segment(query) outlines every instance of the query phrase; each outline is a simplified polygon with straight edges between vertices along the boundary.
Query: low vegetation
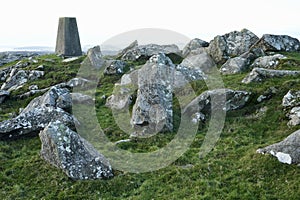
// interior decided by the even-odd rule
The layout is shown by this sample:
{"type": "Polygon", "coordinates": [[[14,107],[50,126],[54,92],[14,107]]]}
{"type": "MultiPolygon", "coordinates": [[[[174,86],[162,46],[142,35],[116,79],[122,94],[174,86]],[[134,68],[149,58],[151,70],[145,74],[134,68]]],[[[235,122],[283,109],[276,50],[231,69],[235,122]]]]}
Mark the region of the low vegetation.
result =
{"type": "MultiPolygon", "coordinates": [[[[198,199],[299,199],[300,195],[299,183],[300,177],[299,167],[280,163],[273,156],[256,154],[257,149],[271,144],[280,141],[300,127],[287,127],[286,112],[281,105],[282,97],[291,89],[300,90],[300,77],[270,79],[262,83],[241,84],[241,80],[248,74],[222,76],[226,88],[248,91],[252,93],[251,99],[245,108],[227,113],[225,125],[220,138],[212,151],[205,158],[199,159],[199,150],[204,139],[207,127],[201,125],[195,138],[188,151],[168,167],[156,171],[138,174],[116,171],[114,178],[107,180],[81,181],[72,181],[60,170],[50,165],[40,158],[39,154],[41,143],[38,137],[26,138],[14,141],[0,141],[0,199],[198,199]],[[257,104],[256,98],[270,87],[274,87],[279,90],[272,98],[257,104]]],[[[31,83],[43,88],[70,80],[76,73],[85,57],[69,63],[61,63],[62,59],[54,55],[38,56],[39,63],[28,67],[33,68],[43,64],[45,73],[43,78],[31,83]]],[[[96,107],[98,120],[110,141],[115,141],[128,138],[127,134],[122,132],[115,123],[110,109],[104,106],[105,102],[102,98],[103,95],[108,96],[112,93],[114,83],[122,77],[120,75],[102,77],[96,94],[96,107]]],[[[147,152],[156,150],[163,147],[173,138],[176,133],[164,133],[145,139],[140,139],[118,145],[123,149],[135,152],[147,152]]],[[[0,106],[0,120],[2,121],[16,115],[21,107],[25,107],[35,96],[22,100],[17,100],[14,96],[26,92],[29,85],[25,85],[0,106]]],[[[278,69],[300,70],[300,53],[284,53],[288,58],[279,65],[278,69]]],[[[197,94],[201,93],[206,87],[202,81],[191,83],[197,94]]],[[[178,103],[175,98],[174,103],[175,113],[180,113],[178,103]]],[[[179,123],[180,116],[174,115],[175,124],[179,123]]],[[[132,62],[132,65],[141,64],[132,62]]]]}

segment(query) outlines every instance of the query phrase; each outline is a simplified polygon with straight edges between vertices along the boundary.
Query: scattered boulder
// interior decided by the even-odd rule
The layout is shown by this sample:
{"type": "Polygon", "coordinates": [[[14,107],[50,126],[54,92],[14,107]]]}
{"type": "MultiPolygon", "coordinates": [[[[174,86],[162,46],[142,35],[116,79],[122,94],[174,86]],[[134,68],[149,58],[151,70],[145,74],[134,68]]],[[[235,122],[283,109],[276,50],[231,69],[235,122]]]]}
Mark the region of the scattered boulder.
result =
{"type": "Polygon", "coordinates": [[[287,116],[290,120],[287,125],[290,126],[295,126],[300,125],[300,107],[295,107],[293,108],[292,108],[290,112],[287,115],[287,116]]]}
{"type": "Polygon", "coordinates": [[[221,36],[217,36],[211,41],[209,45],[208,50],[209,53],[217,64],[222,64],[226,62],[226,60],[232,57],[236,57],[250,50],[250,47],[258,41],[259,39],[257,36],[250,31],[246,29],[244,29],[239,32],[240,31],[234,31],[221,36]]]}
{"type": "Polygon", "coordinates": [[[106,68],[104,70],[104,74],[107,75],[123,74],[124,72],[124,70],[127,64],[126,62],[119,60],[110,60],[112,61],[108,61],[107,65],[106,63],[106,68]]]}
{"type": "Polygon", "coordinates": [[[282,104],[283,107],[291,107],[289,108],[293,107],[300,106],[300,91],[290,90],[289,90],[287,94],[283,97],[282,104]]]}
{"type": "Polygon", "coordinates": [[[264,148],[260,149],[257,150],[257,153],[266,154],[270,154],[276,157],[279,161],[280,162],[290,164],[300,164],[300,130],[297,131],[293,133],[282,141],[278,143],[268,146],[264,148]]]}
{"type": "Polygon", "coordinates": [[[162,130],[173,131],[173,115],[172,102],[173,94],[172,96],[173,88],[173,80],[175,69],[175,67],[171,60],[164,54],[160,53],[160,54],[152,56],[146,64],[139,70],[138,79],[138,85],[137,98],[135,103],[133,107],[132,114],[131,123],[135,130],[132,136],[150,136],[162,130]]]}
{"type": "Polygon", "coordinates": [[[140,59],[148,59],[152,56],[161,53],[163,53],[167,55],[173,54],[179,56],[181,56],[181,52],[177,45],[161,45],[153,44],[149,44],[147,45],[141,45],[134,48],[130,49],[123,54],[122,56],[122,60],[135,61],[139,60],[140,59]]]}
{"type": "Polygon", "coordinates": [[[0,90],[0,103],[3,103],[6,97],[7,98],[10,94],[10,92],[5,90],[0,90]]]}
{"type": "Polygon", "coordinates": [[[42,158],[51,164],[61,169],[71,178],[75,180],[83,180],[92,179],[109,178],[113,177],[112,167],[106,158],[101,154],[89,143],[81,137],[75,132],[70,129],[61,122],[59,121],[55,121],[50,123],[45,128],[39,135],[42,143],[41,156],[42,158]]]}
{"type": "Polygon", "coordinates": [[[253,46],[260,48],[261,48],[265,51],[285,51],[290,52],[299,51],[300,49],[300,43],[298,39],[285,35],[276,35],[266,34],[262,36],[262,38],[253,46]]]}
{"type": "Polygon", "coordinates": [[[235,74],[240,73],[247,70],[247,63],[248,63],[247,59],[240,57],[234,57],[236,58],[231,58],[229,59],[221,66],[220,71],[223,74],[235,74]]]}
{"type": "Polygon", "coordinates": [[[281,70],[275,70],[260,68],[254,68],[250,73],[250,74],[245,77],[242,81],[242,83],[249,84],[247,83],[256,82],[262,82],[266,79],[280,77],[292,76],[296,76],[300,74],[300,71],[281,70]]]}
{"type": "MultiPolygon", "coordinates": [[[[192,121],[196,122],[200,119],[204,122],[208,115],[210,115],[211,107],[211,99],[213,96],[216,100],[221,99],[226,95],[225,107],[223,109],[227,111],[235,110],[244,107],[250,98],[251,93],[250,92],[242,91],[237,91],[229,89],[217,89],[213,90],[209,90],[203,93],[197,97],[185,108],[183,112],[186,113],[190,116],[192,116],[192,121]]],[[[222,103],[222,101],[218,102],[216,103],[222,103]]]]}
{"type": "Polygon", "coordinates": [[[210,46],[209,45],[209,43],[200,39],[196,38],[194,39],[192,39],[184,48],[182,52],[183,57],[187,57],[191,51],[201,48],[210,46]]]}
{"type": "Polygon", "coordinates": [[[286,57],[280,54],[277,54],[269,56],[264,56],[256,59],[251,66],[251,68],[262,68],[273,69],[278,66],[279,62],[281,59],[285,59],[286,57]]]}
{"type": "Polygon", "coordinates": [[[71,100],[71,96],[68,89],[63,88],[59,88],[53,87],[43,95],[32,100],[22,112],[16,117],[6,121],[0,122],[0,139],[16,139],[24,136],[28,136],[33,135],[37,133],[41,130],[45,128],[51,121],[59,121],[69,127],[74,128],[74,121],[72,116],[69,112],[71,109],[72,102],[71,100]]]}

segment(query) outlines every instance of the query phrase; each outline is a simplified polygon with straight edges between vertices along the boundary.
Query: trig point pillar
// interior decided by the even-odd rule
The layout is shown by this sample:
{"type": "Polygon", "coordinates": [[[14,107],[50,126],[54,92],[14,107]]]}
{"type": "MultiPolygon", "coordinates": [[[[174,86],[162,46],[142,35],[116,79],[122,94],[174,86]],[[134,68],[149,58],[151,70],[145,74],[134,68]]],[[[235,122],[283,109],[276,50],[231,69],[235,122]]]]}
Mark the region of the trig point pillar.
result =
{"type": "Polygon", "coordinates": [[[77,18],[65,17],[61,17],[60,19],[59,17],[59,22],[57,36],[56,46],[55,53],[62,56],[67,57],[80,56],[82,55],[82,51],[80,41],[77,24],[76,19],[77,18]]]}

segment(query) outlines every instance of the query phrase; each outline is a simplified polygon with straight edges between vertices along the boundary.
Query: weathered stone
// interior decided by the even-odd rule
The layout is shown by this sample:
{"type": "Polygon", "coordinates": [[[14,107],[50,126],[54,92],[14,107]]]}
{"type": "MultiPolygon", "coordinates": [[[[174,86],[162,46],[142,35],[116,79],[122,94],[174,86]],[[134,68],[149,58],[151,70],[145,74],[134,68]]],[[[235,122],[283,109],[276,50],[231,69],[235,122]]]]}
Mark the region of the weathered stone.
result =
{"type": "Polygon", "coordinates": [[[264,56],[256,59],[251,66],[251,68],[256,68],[254,67],[260,68],[264,68],[273,69],[278,66],[279,62],[281,59],[285,59],[286,57],[280,54],[276,54],[274,55],[268,56],[264,56]]]}
{"type": "Polygon", "coordinates": [[[167,55],[169,54],[173,54],[181,56],[181,52],[178,47],[179,46],[173,45],[161,45],[153,44],[149,44],[147,45],[141,45],[129,50],[123,55],[122,56],[122,60],[137,61],[135,60],[144,59],[148,59],[152,56],[161,53],[163,53],[167,55]]]}
{"type": "Polygon", "coordinates": [[[104,74],[107,75],[123,74],[124,72],[124,68],[125,68],[127,63],[123,61],[119,60],[111,60],[105,65],[107,65],[104,71],[104,74]]]}
{"type": "Polygon", "coordinates": [[[82,54],[81,46],[79,36],[76,18],[72,18],[64,17],[59,19],[59,24],[58,28],[56,46],[55,53],[66,57],[81,56],[82,54]]]}
{"type": "Polygon", "coordinates": [[[260,149],[257,150],[257,153],[265,154],[266,153],[270,154],[276,157],[280,162],[290,164],[300,164],[300,130],[297,131],[293,133],[282,141],[278,143],[268,146],[264,148],[260,149]]]}
{"type": "Polygon", "coordinates": [[[69,127],[74,128],[74,121],[72,115],[67,112],[71,110],[72,103],[70,94],[68,90],[64,88],[60,88],[52,87],[48,92],[43,95],[32,100],[22,112],[16,117],[12,119],[0,122],[0,139],[15,139],[23,136],[35,134],[44,128],[52,121],[60,120],[64,124],[69,127]]]}
{"type": "Polygon", "coordinates": [[[83,180],[92,179],[109,178],[113,177],[112,167],[106,158],[101,154],[89,143],[81,137],[75,132],[70,129],[59,121],[55,121],[46,126],[44,130],[39,133],[42,144],[41,157],[51,164],[61,169],[71,178],[75,180],[83,180]]]}
{"type": "Polygon", "coordinates": [[[134,106],[132,112],[132,116],[131,123],[135,130],[132,136],[150,136],[160,131],[166,130],[171,131],[173,128],[172,91],[173,87],[175,67],[171,60],[162,53],[157,55],[152,56],[146,64],[139,70],[138,79],[138,87],[137,98],[134,106]]]}
{"type": "Polygon", "coordinates": [[[192,39],[184,48],[182,52],[183,57],[187,57],[190,52],[199,48],[206,47],[210,46],[209,45],[209,43],[200,39],[196,38],[194,39],[192,39]]]}
{"type": "Polygon", "coordinates": [[[100,69],[101,67],[105,65],[105,59],[104,61],[102,53],[100,47],[101,46],[96,46],[88,50],[87,55],[88,58],[92,66],[96,68],[96,69],[100,69]]]}
{"type": "Polygon", "coordinates": [[[300,125],[300,107],[295,107],[293,108],[292,108],[290,112],[287,115],[287,116],[290,120],[287,125],[289,126],[293,126],[300,125]]]}
{"type": "MultiPolygon", "coordinates": [[[[216,99],[222,99],[222,95],[226,95],[225,107],[221,109],[228,111],[239,109],[245,106],[248,101],[250,97],[251,93],[244,91],[237,91],[229,89],[216,89],[214,90],[210,90],[203,93],[197,97],[190,103],[188,107],[185,108],[183,112],[187,114],[192,117],[192,121],[196,122],[200,120],[205,122],[205,120],[210,113],[211,109],[211,97],[214,97],[216,99]]],[[[216,104],[221,103],[223,102],[221,100],[220,102],[216,102],[216,104]]],[[[218,108],[218,105],[214,105],[217,106],[218,108]]],[[[221,104],[219,107],[222,106],[221,104]]]]}
{"type": "Polygon", "coordinates": [[[220,69],[220,72],[223,74],[235,74],[240,73],[247,70],[247,63],[248,63],[247,59],[240,57],[234,57],[236,58],[231,58],[227,60],[225,64],[224,63],[220,69]]]}
{"type": "Polygon", "coordinates": [[[298,39],[285,35],[276,35],[266,34],[262,36],[262,38],[253,46],[260,48],[261,48],[265,51],[285,51],[289,52],[298,51],[300,50],[300,43],[298,39]]]}
{"type": "Polygon", "coordinates": [[[5,90],[0,90],[0,104],[4,102],[5,98],[7,98],[10,94],[10,92],[5,90]]]}
{"type": "Polygon", "coordinates": [[[254,68],[250,73],[250,74],[245,77],[242,81],[242,83],[249,84],[247,83],[256,82],[262,82],[266,79],[273,78],[279,77],[278,78],[282,77],[291,76],[296,76],[300,75],[300,71],[281,70],[275,70],[260,68],[254,68]]]}
{"type": "Polygon", "coordinates": [[[289,108],[293,107],[300,106],[300,91],[290,90],[289,90],[287,94],[283,97],[282,104],[283,107],[291,107],[289,108]]]}
{"type": "Polygon", "coordinates": [[[137,48],[138,46],[138,41],[136,40],[134,41],[128,46],[118,53],[117,57],[120,58],[125,54],[130,51],[132,51],[132,50],[137,48]]]}
{"type": "Polygon", "coordinates": [[[208,50],[209,53],[217,64],[222,64],[226,62],[226,60],[232,57],[236,57],[250,50],[250,47],[258,41],[259,39],[257,36],[248,30],[244,29],[240,31],[241,32],[235,31],[231,32],[221,36],[217,36],[211,41],[209,45],[208,50]]]}

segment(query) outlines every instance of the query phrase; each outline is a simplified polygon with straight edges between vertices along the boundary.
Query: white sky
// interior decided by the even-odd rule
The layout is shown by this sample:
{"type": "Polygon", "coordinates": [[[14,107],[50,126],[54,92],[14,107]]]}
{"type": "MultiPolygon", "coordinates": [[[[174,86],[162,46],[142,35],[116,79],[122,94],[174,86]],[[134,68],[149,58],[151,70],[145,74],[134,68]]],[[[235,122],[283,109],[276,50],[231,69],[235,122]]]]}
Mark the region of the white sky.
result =
{"type": "Polygon", "coordinates": [[[235,30],[240,30],[246,27],[260,37],[263,33],[282,34],[286,34],[300,39],[300,0],[250,0],[246,1],[240,0],[210,0],[204,1],[198,0],[186,0],[182,1],[170,0],[152,0],[148,1],[138,0],[83,0],[79,1],[75,0],[5,0],[1,2],[0,20],[1,18],[0,33],[0,46],[55,46],[58,22],[58,17],[76,17],[82,45],[95,45],[100,44],[112,37],[121,33],[135,29],[146,28],[158,28],[167,29],[178,32],[190,38],[196,37],[209,41],[215,36],[235,30]]]}

